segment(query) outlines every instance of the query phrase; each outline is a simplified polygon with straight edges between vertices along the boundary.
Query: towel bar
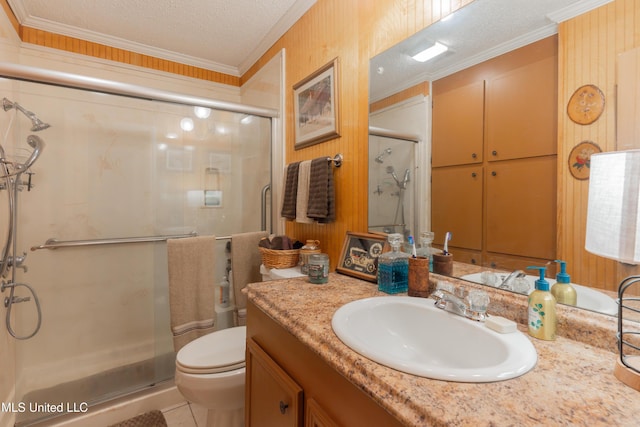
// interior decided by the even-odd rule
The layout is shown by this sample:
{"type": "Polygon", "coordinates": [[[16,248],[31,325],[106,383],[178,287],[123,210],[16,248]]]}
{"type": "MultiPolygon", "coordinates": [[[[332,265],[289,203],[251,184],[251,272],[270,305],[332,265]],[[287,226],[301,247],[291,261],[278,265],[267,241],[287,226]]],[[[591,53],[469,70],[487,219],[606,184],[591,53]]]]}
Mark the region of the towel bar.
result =
{"type": "MultiPolygon", "coordinates": [[[[32,252],[40,249],[55,249],[68,247],[91,246],[114,244],[137,243],[151,242],[166,241],[167,239],[193,237],[197,236],[197,233],[195,231],[186,234],[174,235],[144,236],[140,237],[114,238],[106,239],[83,240],[65,241],[60,241],[54,238],[51,238],[46,241],[44,245],[30,247],[32,252]]],[[[222,240],[230,237],[217,237],[216,240],[222,240]]]]}
{"type": "Polygon", "coordinates": [[[327,157],[327,161],[330,162],[332,162],[335,167],[340,167],[342,164],[343,159],[343,155],[341,153],[337,153],[333,158],[329,157],[327,157]]]}

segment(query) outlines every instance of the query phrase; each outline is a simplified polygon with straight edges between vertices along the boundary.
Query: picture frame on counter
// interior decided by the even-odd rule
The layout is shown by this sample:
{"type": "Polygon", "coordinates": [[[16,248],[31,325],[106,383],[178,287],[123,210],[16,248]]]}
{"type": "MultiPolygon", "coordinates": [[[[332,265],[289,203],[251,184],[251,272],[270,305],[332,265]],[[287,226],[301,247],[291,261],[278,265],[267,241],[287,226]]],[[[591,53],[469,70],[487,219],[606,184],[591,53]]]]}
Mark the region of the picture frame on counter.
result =
{"type": "Polygon", "coordinates": [[[337,57],[304,79],[293,86],[294,104],[294,118],[295,136],[294,149],[298,149],[319,143],[339,136],[339,119],[338,72],[339,62],[337,57]]]}
{"type": "Polygon", "coordinates": [[[385,235],[365,233],[347,232],[344,240],[343,245],[336,269],[336,272],[373,282],[377,282],[378,264],[378,256],[382,253],[386,239],[385,235]]]}

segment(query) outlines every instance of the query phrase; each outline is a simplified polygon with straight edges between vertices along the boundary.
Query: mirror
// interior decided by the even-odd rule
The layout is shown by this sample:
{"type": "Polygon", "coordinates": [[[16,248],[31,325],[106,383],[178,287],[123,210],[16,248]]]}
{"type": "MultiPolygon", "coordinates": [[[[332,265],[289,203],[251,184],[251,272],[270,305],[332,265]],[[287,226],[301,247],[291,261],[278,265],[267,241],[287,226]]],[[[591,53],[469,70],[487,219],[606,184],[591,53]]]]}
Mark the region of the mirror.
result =
{"type": "MultiPolygon", "coordinates": [[[[370,60],[370,86],[369,90],[370,116],[370,126],[384,126],[384,131],[389,133],[416,134],[415,128],[408,130],[406,121],[380,120],[381,112],[394,111],[394,106],[384,105],[384,100],[425,82],[433,82],[460,71],[554,35],[557,31],[557,23],[586,12],[581,0],[543,0],[532,2],[528,0],[476,0],[442,20],[435,23],[370,60]],[[444,44],[449,50],[429,61],[422,63],[412,60],[412,55],[437,42],[444,44]]],[[[515,283],[509,275],[513,269],[499,271],[470,264],[457,263],[454,276],[467,280],[525,293],[532,292],[537,273],[528,272],[515,283]]],[[[425,222],[411,226],[416,242],[420,232],[430,230],[431,166],[430,130],[425,139],[420,141],[415,154],[415,165],[429,165],[420,170],[424,178],[419,179],[421,187],[419,194],[428,195],[427,200],[420,204],[420,199],[410,208],[415,209],[414,216],[425,222]]],[[[579,294],[578,307],[613,315],[618,314],[613,292],[602,291],[578,285],[576,289],[579,294]]],[[[393,154],[386,151],[387,146],[370,137],[369,169],[370,173],[370,199],[375,197],[374,190],[383,190],[373,182],[378,178],[374,171],[381,168],[377,158],[391,164],[394,160],[393,154]]],[[[412,126],[431,128],[431,112],[424,116],[424,124],[412,122],[412,126]]],[[[595,8],[609,1],[589,2],[589,8],[595,8]]],[[[555,263],[551,263],[549,277],[555,277],[555,263]]],[[[399,210],[399,200],[395,200],[395,212],[399,210]]],[[[525,270],[527,263],[516,269],[525,270]]],[[[375,227],[370,231],[382,231],[375,227]]]]}

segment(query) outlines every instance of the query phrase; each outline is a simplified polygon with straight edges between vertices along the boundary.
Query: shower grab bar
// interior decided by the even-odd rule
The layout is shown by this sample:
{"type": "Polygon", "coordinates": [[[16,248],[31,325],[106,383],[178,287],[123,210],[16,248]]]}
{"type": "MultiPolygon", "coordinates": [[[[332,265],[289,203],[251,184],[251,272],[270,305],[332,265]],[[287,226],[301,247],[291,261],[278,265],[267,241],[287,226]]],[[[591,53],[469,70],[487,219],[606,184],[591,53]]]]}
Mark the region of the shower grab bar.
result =
{"type": "MultiPolygon", "coordinates": [[[[169,239],[193,237],[199,235],[194,231],[186,234],[172,235],[146,236],[138,237],[116,238],[84,240],[60,241],[54,238],[51,238],[46,241],[44,245],[30,247],[32,251],[43,249],[55,249],[69,247],[91,246],[115,244],[142,243],[147,242],[154,242],[165,241],[169,239]]],[[[222,240],[229,239],[231,236],[224,236],[220,237],[216,237],[216,240],[222,240]]]]}
{"type": "Polygon", "coordinates": [[[261,230],[264,231],[267,229],[267,203],[268,199],[267,198],[267,194],[271,189],[271,184],[267,184],[262,188],[261,195],[261,230]]]}

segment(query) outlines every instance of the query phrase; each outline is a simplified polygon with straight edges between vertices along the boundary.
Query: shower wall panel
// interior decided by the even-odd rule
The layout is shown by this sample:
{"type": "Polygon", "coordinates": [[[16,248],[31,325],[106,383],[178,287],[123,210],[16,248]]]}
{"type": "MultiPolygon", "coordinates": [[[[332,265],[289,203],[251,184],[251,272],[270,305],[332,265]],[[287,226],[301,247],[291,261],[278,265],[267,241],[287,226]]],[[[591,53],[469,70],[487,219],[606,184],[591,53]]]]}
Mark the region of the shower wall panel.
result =
{"type": "MultiPolygon", "coordinates": [[[[18,238],[20,251],[42,244],[48,239],[75,240],[182,234],[196,232],[200,235],[228,236],[233,233],[259,230],[261,188],[270,183],[271,120],[237,113],[211,111],[207,119],[198,118],[191,107],[1,79],[0,88],[5,96],[32,109],[53,127],[38,134],[47,144],[32,171],[33,189],[19,194],[18,238]],[[205,205],[204,189],[216,191],[213,204],[205,205]],[[193,131],[182,130],[183,119],[192,120],[193,131]]],[[[173,375],[172,344],[169,326],[166,246],[163,242],[76,247],[28,252],[28,272],[18,272],[18,280],[32,285],[40,297],[43,319],[41,331],[32,339],[16,344],[16,400],[66,384],[98,375],[105,382],[103,374],[150,360],[166,359],[164,366],[141,370],[144,374],[116,390],[101,390],[95,397],[84,391],[72,401],[98,401],[173,375]]],[[[0,113],[0,130],[7,135],[2,145],[18,151],[27,148],[28,119],[0,113]]],[[[18,333],[32,329],[35,315],[31,304],[15,305],[15,323],[18,333]]],[[[220,240],[216,252],[216,284],[227,274],[226,240],[220,240]]],[[[54,403],[55,395],[43,399],[54,403]]]]}

